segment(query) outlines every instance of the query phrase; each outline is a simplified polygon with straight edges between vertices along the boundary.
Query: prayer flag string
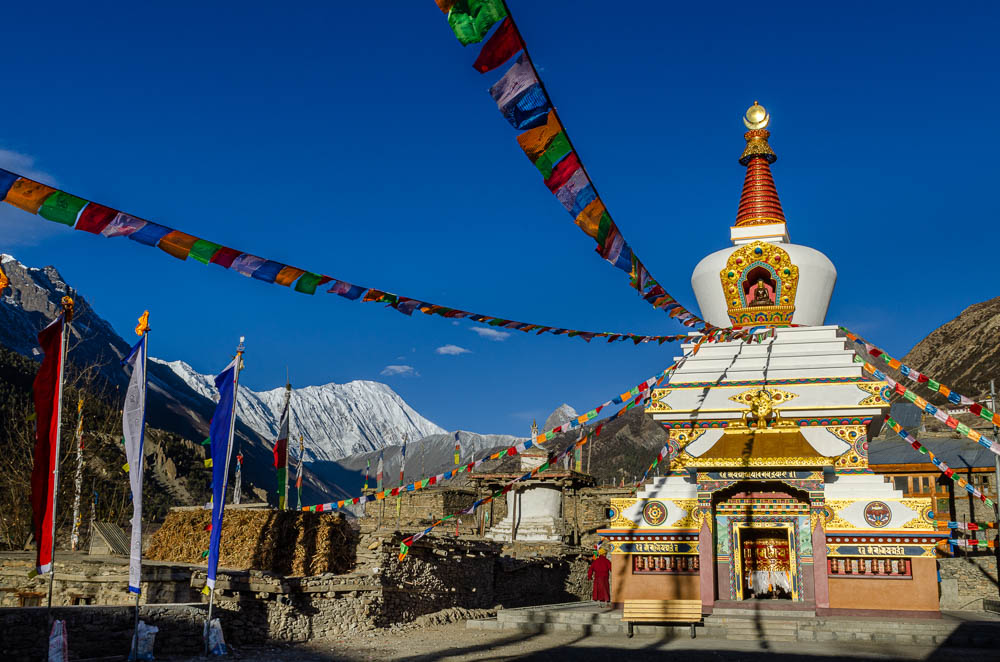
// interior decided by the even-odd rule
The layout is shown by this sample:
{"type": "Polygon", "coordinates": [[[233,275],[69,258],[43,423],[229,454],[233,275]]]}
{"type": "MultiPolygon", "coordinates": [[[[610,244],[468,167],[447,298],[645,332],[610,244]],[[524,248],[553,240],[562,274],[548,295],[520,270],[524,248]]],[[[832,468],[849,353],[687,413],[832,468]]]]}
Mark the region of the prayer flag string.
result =
{"type": "MultiPolygon", "coordinates": [[[[932,379],[894,358],[884,351],[843,327],[838,327],[845,332],[847,337],[873,357],[880,358],[891,368],[899,371],[911,381],[921,384],[930,391],[936,392],[947,398],[951,404],[968,406],[971,413],[995,425],[1000,425],[1000,414],[991,411],[974,400],[966,396],[959,394],[937,381],[932,379]]],[[[926,411],[943,422],[954,428],[946,419],[947,415],[934,407],[934,411],[926,411]]],[[[914,402],[914,398],[906,397],[909,401],[914,402]]],[[[969,437],[978,442],[979,438],[969,437]]],[[[896,384],[890,380],[890,384],[896,384]]]]}
{"type": "Polygon", "coordinates": [[[575,224],[597,243],[596,252],[612,265],[628,274],[630,284],[642,298],[684,325],[710,331],[716,328],[685,308],[656,281],[628,243],[613,219],[563,125],[507,5],[504,0],[437,0],[438,7],[446,14],[449,25],[463,46],[483,41],[493,26],[497,25],[472,66],[482,74],[499,67],[520,52],[521,54],[507,71],[489,90],[502,115],[516,130],[523,131],[517,138],[519,145],[543,177],[544,183],[574,220],[575,224]]]}
{"type": "MultiPolygon", "coordinates": [[[[588,342],[596,338],[605,338],[607,342],[630,341],[636,344],[674,342],[689,338],[688,334],[660,335],[584,331],[516,321],[457,309],[345,281],[244,252],[86,200],[6,170],[0,169],[0,200],[45,219],[105,237],[126,237],[135,242],[160,249],[183,262],[189,257],[204,264],[214,264],[254,279],[291,288],[298,292],[313,295],[320,285],[330,285],[326,291],[350,300],[381,303],[410,317],[415,311],[451,319],[467,319],[473,322],[503,329],[580,338],[588,342]]],[[[746,330],[713,328],[705,332],[713,340],[720,341],[748,336],[746,330]]]]}
{"type": "Polygon", "coordinates": [[[519,455],[531,448],[542,445],[559,434],[585,425],[596,418],[603,409],[618,404],[626,404],[625,412],[642,400],[638,396],[658,386],[690,356],[697,353],[705,339],[704,338],[676,362],[657,375],[653,376],[627,391],[580,415],[566,423],[540,433],[533,437],[503,450],[448,471],[394,488],[375,492],[337,501],[301,507],[303,511],[314,512],[324,512],[398,496],[401,492],[411,492],[443,483],[463,473],[471,472],[485,462],[519,455]]]}
{"type": "Polygon", "coordinates": [[[969,522],[947,521],[937,521],[937,528],[944,529],[967,531],[977,531],[997,528],[997,522],[969,522]]]}
{"type": "Polygon", "coordinates": [[[899,436],[905,440],[917,451],[928,456],[934,466],[947,477],[952,479],[959,487],[963,487],[968,493],[979,499],[989,507],[994,507],[994,502],[985,496],[981,491],[970,484],[945,463],[936,457],[934,453],[924,446],[906,430],[896,422],[893,418],[889,417],[886,422],[899,436]]]}
{"type": "Polygon", "coordinates": [[[877,379],[886,381],[893,390],[922,410],[938,419],[951,429],[972,440],[996,454],[1000,455],[1000,443],[981,434],[928,402],[869,363],[864,361],[861,357],[856,356],[855,360],[863,365],[863,369],[877,379]]]}

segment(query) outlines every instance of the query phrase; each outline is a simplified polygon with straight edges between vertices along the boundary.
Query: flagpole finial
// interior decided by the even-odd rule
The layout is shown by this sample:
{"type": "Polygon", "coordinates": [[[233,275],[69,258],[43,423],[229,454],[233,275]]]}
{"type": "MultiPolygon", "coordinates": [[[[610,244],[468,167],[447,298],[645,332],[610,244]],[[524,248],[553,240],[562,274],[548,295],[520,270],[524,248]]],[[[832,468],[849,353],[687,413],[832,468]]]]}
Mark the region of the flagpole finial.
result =
{"type": "Polygon", "coordinates": [[[138,324],[135,328],[136,335],[141,336],[149,332],[150,328],[148,324],[149,312],[147,309],[138,319],[138,324]]]}
{"type": "Polygon", "coordinates": [[[63,296],[61,300],[61,306],[62,306],[66,322],[71,322],[73,317],[74,307],[74,302],[72,298],[68,296],[63,296]]]}

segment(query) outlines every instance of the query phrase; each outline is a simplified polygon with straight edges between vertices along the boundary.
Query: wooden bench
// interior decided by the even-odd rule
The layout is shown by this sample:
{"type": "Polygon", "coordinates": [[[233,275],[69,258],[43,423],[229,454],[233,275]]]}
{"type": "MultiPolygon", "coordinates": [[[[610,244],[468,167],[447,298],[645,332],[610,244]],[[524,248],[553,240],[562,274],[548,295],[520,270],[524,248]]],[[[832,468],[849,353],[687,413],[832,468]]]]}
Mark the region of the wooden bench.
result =
{"type": "Polygon", "coordinates": [[[628,628],[627,636],[631,638],[633,634],[633,623],[673,623],[690,624],[691,637],[695,638],[695,627],[702,622],[702,606],[700,600],[655,600],[646,599],[642,600],[625,600],[622,620],[627,622],[628,628]]]}

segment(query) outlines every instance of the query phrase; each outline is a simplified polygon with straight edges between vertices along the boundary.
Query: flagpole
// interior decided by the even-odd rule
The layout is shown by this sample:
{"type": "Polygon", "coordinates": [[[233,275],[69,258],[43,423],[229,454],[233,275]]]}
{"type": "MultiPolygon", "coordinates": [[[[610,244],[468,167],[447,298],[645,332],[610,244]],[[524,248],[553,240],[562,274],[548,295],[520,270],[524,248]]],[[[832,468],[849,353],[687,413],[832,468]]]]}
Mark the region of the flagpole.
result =
{"type": "MultiPolygon", "coordinates": [[[[228,471],[234,434],[238,396],[239,375],[243,366],[242,357],[245,347],[242,335],[237,350],[234,377],[233,406],[230,422],[223,485],[221,493],[222,501],[220,508],[224,509],[225,494],[228,483],[228,471]]],[[[213,585],[210,590],[210,596],[206,626],[205,641],[205,654],[209,654],[209,634],[211,627],[215,586],[213,585]]]]}
{"type": "Polygon", "coordinates": [[[61,423],[63,388],[63,384],[65,369],[65,363],[68,353],[67,340],[73,313],[73,300],[68,296],[64,296],[61,301],[63,312],[63,322],[60,343],[60,358],[58,380],[58,390],[55,421],[56,427],[55,462],[53,470],[52,509],[51,532],[52,546],[50,563],[51,563],[47,602],[47,613],[51,622],[51,614],[55,568],[54,560],[56,547],[56,522],[60,456],[61,448],[61,423]]]}
{"type": "Polygon", "coordinates": [[[83,399],[82,397],[78,399],[78,421],[74,441],[77,453],[77,464],[74,485],[74,496],[71,535],[71,551],[76,551],[79,538],[80,512],[80,504],[82,493],[83,471],[84,463],[82,441],[82,429],[83,421],[82,417],[83,399]]]}
{"type": "MultiPolygon", "coordinates": [[[[143,452],[145,427],[145,419],[147,399],[147,388],[148,380],[147,369],[148,347],[148,310],[140,319],[136,330],[142,337],[142,351],[143,373],[142,393],[143,413],[140,431],[140,445],[138,457],[139,467],[138,471],[139,479],[139,490],[141,495],[144,475],[144,456],[143,452]]],[[[138,631],[141,588],[142,558],[142,542],[140,536],[139,543],[139,559],[138,586],[140,590],[136,592],[135,603],[133,645],[130,654],[130,659],[138,659],[138,631]]],[[[133,494],[133,503],[136,498],[133,494]]]]}
{"type": "Polygon", "coordinates": [[[303,435],[300,434],[299,454],[298,463],[296,484],[297,488],[297,509],[302,510],[302,480],[304,457],[304,442],[303,435]]]}
{"type": "Polygon", "coordinates": [[[285,467],[284,476],[284,488],[283,492],[285,496],[285,510],[289,510],[290,502],[288,487],[289,483],[288,481],[289,465],[288,461],[289,455],[289,444],[291,437],[291,412],[290,408],[291,388],[287,365],[286,367],[286,387],[288,418],[288,423],[289,427],[285,445],[285,459],[284,463],[285,467]]]}

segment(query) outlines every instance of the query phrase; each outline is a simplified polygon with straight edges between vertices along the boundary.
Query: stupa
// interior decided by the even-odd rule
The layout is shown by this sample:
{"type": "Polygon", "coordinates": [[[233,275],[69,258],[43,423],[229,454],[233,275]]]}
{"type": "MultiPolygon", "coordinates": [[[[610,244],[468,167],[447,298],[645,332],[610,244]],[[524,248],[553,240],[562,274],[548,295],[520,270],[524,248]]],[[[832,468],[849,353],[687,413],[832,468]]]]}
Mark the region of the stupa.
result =
{"type": "Polygon", "coordinates": [[[609,526],[598,532],[612,552],[612,600],[620,604],[634,599],[701,600],[703,614],[717,608],[758,609],[764,606],[819,614],[903,612],[939,616],[935,546],[947,534],[936,531],[930,498],[908,498],[868,467],[868,440],[879,433],[889,408],[887,384],[866,377],[839,327],[823,325],[837,275],[832,262],[818,250],[790,243],[787,223],[770,169],[777,156],[769,144],[769,113],[755,101],[744,116],[746,146],[739,160],[747,170],[729,246],[707,256],[696,267],[691,281],[704,319],[719,327],[771,327],[775,334],[761,343],[729,342],[705,344],[692,356],[695,340],[682,346],[686,357],[665,386],[654,391],[646,411],[669,432],[669,474],[645,484],[634,498],[612,500],[609,526]]]}

